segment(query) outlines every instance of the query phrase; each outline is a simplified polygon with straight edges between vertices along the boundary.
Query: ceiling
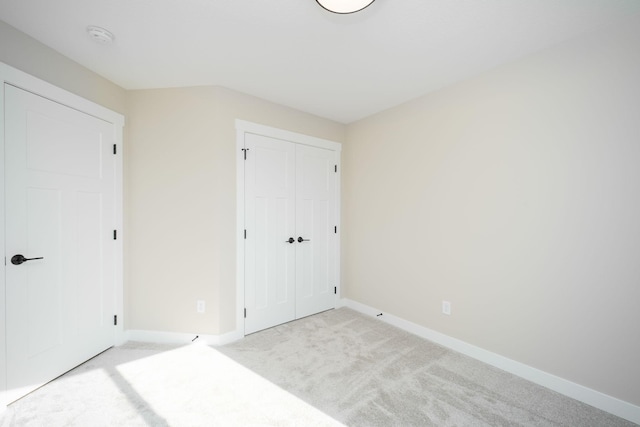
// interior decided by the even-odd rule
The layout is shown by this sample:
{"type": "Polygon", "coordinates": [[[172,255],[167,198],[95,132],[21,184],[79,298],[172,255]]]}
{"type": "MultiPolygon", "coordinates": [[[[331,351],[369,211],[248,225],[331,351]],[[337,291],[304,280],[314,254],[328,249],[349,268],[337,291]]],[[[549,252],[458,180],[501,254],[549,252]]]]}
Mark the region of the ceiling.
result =
{"type": "Polygon", "coordinates": [[[326,11],[312,0],[0,0],[0,19],[126,89],[158,88],[207,85],[220,85],[343,123],[349,123],[589,31],[624,20],[640,12],[640,0],[376,0],[371,6],[356,14],[338,15],[326,11]],[[103,27],[115,34],[115,43],[103,46],[90,39],[85,30],[89,24],[103,27]]]}

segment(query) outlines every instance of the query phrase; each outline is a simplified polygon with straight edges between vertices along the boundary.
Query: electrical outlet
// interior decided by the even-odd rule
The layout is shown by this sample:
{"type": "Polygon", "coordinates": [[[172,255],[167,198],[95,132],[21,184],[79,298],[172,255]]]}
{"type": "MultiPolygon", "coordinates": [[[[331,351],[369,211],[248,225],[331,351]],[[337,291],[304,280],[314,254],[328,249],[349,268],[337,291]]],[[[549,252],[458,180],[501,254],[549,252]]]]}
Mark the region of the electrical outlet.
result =
{"type": "Polygon", "coordinates": [[[442,313],[448,315],[452,314],[451,313],[451,303],[448,301],[442,301],[442,313]]]}
{"type": "Polygon", "coordinates": [[[205,313],[205,301],[203,300],[198,300],[197,303],[197,313],[205,313]]]}

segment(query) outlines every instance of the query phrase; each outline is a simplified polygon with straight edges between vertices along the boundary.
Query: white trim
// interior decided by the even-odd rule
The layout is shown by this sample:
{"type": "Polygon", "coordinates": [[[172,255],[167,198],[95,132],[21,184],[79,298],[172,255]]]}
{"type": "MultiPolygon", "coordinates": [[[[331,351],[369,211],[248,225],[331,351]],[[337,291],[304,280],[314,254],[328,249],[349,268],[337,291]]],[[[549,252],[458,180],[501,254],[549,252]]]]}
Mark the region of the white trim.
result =
{"type": "Polygon", "coordinates": [[[342,173],[341,160],[341,152],[339,149],[336,153],[337,174],[336,179],[336,215],[335,220],[337,228],[336,239],[336,270],[335,285],[337,289],[335,297],[335,303],[337,308],[340,301],[342,293],[341,280],[341,247],[342,237],[341,214],[342,216],[341,199],[342,173]]]}
{"type": "Polygon", "coordinates": [[[235,332],[243,338],[245,334],[244,321],[244,301],[245,297],[244,276],[244,262],[240,262],[244,259],[244,212],[245,208],[244,193],[244,154],[242,150],[244,147],[244,130],[237,128],[236,133],[236,145],[237,149],[236,164],[236,201],[237,205],[236,210],[236,327],[235,332]]]}
{"type": "Polygon", "coordinates": [[[244,282],[244,211],[245,207],[244,198],[244,154],[242,150],[244,146],[245,134],[251,134],[262,135],[295,143],[335,151],[338,168],[336,195],[336,223],[338,228],[336,250],[336,284],[337,290],[336,307],[339,303],[339,296],[341,292],[340,278],[341,274],[340,254],[341,222],[341,156],[342,144],[332,141],[241,120],[236,118],[236,148],[237,152],[236,159],[236,328],[234,332],[237,336],[244,337],[244,299],[245,295],[244,282]]]}
{"type": "Polygon", "coordinates": [[[0,74],[2,83],[7,83],[58,103],[77,110],[113,124],[120,127],[124,126],[125,120],[124,116],[86,99],[30,75],[1,62],[0,63],[0,74]]]}
{"type": "Polygon", "coordinates": [[[401,329],[483,362],[572,398],[640,425],[640,407],[578,384],[481,348],[441,333],[408,321],[390,314],[385,313],[381,316],[377,316],[381,311],[361,303],[347,299],[341,299],[339,306],[350,308],[364,314],[369,315],[401,329]]]}
{"type": "Polygon", "coordinates": [[[8,403],[7,390],[6,365],[6,301],[5,297],[6,293],[5,279],[6,275],[5,268],[6,259],[5,230],[5,193],[4,195],[5,185],[4,181],[5,175],[4,171],[5,165],[4,155],[5,151],[4,133],[4,119],[5,115],[4,110],[4,83],[7,72],[5,64],[0,62],[0,93],[0,165],[2,165],[2,173],[0,173],[0,243],[2,247],[4,262],[0,262],[0,310],[2,310],[0,317],[0,407],[1,409],[0,414],[5,410],[8,403]]]}
{"type": "Polygon", "coordinates": [[[116,345],[124,343],[125,339],[124,322],[125,324],[124,303],[124,269],[123,265],[124,253],[124,242],[126,235],[124,228],[124,215],[123,196],[124,192],[123,173],[123,168],[124,146],[123,135],[124,117],[121,116],[122,121],[118,124],[114,123],[114,140],[116,145],[115,172],[115,211],[114,226],[118,233],[118,239],[114,242],[116,246],[116,256],[114,268],[115,292],[115,300],[114,309],[117,316],[118,322],[116,327],[114,340],[116,345]]]}
{"type": "MultiPolygon", "coordinates": [[[[114,225],[119,232],[120,237],[117,242],[117,250],[114,276],[115,284],[115,313],[118,317],[118,325],[114,334],[114,344],[124,343],[123,280],[122,262],[123,258],[122,230],[123,222],[122,204],[123,196],[122,178],[123,128],[125,121],[124,116],[106,108],[23,72],[4,63],[0,62],[0,137],[0,163],[4,169],[4,91],[5,83],[22,89],[71,108],[93,116],[114,125],[114,138],[119,151],[116,159],[115,174],[115,203],[116,215],[114,219],[114,225]]],[[[0,316],[0,408],[4,408],[8,402],[6,400],[6,353],[5,318],[4,314],[6,310],[5,289],[5,264],[0,262],[0,308],[2,312],[0,316]]],[[[4,252],[6,249],[4,231],[5,223],[4,214],[5,210],[4,187],[4,172],[0,176],[0,243],[4,252]]],[[[5,259],[8,254],[4,253],[5,259]]]]}
{"type": "Polygon", "coordinates": [[[336,142],[315,137],[263,125],[237,119],[236,122],[236,128],[239,133],[249,133],[268,136],[270,137],[300,144],[312,146],[340,152],[342,148],[341,144],[336,142]]]}
{"type": "Polygon", "coordinates": [[[244,337],[234,332],[236,331],[220,335],[210,335],[166,332],[141,330],[129,330],[125,332],[126,341],[131,341],[166,344],[202,344],[214,346],[220,346],[240,340],[244,337]]]}

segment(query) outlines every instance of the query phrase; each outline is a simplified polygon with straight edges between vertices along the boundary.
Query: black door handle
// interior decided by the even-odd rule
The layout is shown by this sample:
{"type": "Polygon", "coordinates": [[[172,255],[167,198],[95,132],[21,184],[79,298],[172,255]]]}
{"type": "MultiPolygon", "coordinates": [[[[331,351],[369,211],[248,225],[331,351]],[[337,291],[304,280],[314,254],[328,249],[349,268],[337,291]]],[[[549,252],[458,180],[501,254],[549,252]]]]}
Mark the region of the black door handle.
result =
{"type": "Polygon", "coordinates": [[[292,244],[296,241],[293,239],[295,238],[291,237],[286,241],[285,242],[292,244]]]}
{"type": "Polygon", "coordinates": [[[302,237],[298,237],[297,241],[301,243],[301,242],[306,241],[310,241],[310,239],[303,239],[302,237]]]}
{"type": "Polygon", "coordinates": [[[20,254],[16,254],[18,255],[14,255],[11,259],[11,263],[15,265],[19,265],[27,261],[43,259],[43,257],[27,258],[20,254]]]}

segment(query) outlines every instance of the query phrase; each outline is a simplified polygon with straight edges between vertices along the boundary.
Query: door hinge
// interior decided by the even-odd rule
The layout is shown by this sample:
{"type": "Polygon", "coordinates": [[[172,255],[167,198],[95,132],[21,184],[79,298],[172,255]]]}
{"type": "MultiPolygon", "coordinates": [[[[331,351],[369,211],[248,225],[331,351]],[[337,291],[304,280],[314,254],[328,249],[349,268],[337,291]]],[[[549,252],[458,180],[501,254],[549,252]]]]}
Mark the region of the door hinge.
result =
{"type": "Polygon", "coordinates": [[[244,239],[248,238],[247,237],[247,231],[245,228],[244,233],[244,239]]]}
{"type": "Polygon", "coordinates": [[[334,226],[334,234],[337,234],[337,226],[334,226]]]}
{"type": "Polygon", "coordinates": [[[113,144],[113,154],[116,155],[117,153],[117,148],[116,144],[113,144]]]}
{"type": "Polygon", "coordinates": [[[334,294],[337,294],[337,287],[334,287],[334,294]]]}
{"type": "Polygon", "coordinates": [[[118,325],[117,324],[117,315],[114,315],[114,326],[118,325]]]}
{"type": "Polygon", "coordinates": [[[244,151],[243,152],[244,156],[244,160],[248,159],[247,158],[247,151],[249,151],[249,149],[248,148],[244,148],[240,150],[244,151]]]}
{"type": "Polygon", "coordinates": [[[335,173],[337,173],[337,166],[336,164],[334,169],[335,173]]]}
{"type": "Polygon", "coordinates": [[[244,308],[244,318],[248,317],[247,316],[247,310],[248,309],[244,308]]]}
{"type": "Polygon", "coordinates": [[[117,240],[117,230],[113,230],[113,240],[117,240]]]}

